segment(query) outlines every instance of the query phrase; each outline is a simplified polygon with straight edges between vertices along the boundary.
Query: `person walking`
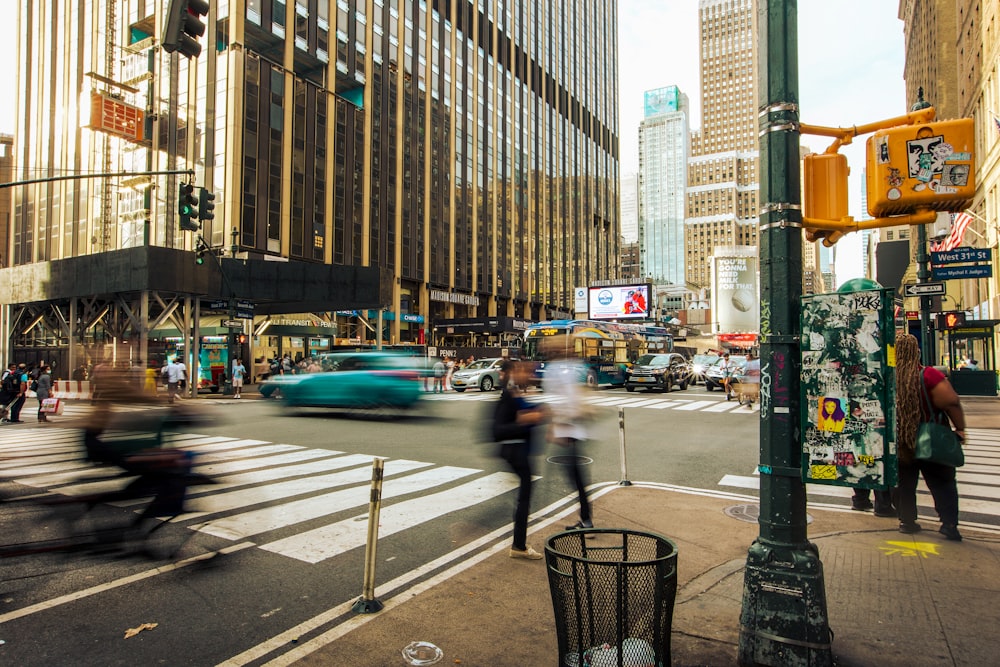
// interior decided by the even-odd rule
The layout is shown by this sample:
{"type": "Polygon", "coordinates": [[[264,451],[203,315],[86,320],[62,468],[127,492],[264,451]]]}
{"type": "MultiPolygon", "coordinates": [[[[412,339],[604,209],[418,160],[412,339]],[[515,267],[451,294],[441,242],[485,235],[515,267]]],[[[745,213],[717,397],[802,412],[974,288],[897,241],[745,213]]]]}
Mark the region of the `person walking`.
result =
{"type": "Polygon", "coordinates": [[[930,412],[942,412],[947,415],[960,441],[964,441],[966,421],[959,397],[943,373],[933,367],[920,365],[920,352],[916,338],[909,334],[901,334],[896,341],[896,401],[898,458],[899,474],[897,504],[900,532],[908,534],[919,532],[922,528],[917,522],[916,487],[921,474],[931,494],[941,522],[939,532],[948,540],[959,541],[963,538],[957,528],[959,504],[955,467],[917,459],[915,455],[917,434],[920,423],[934,420],[935,415],[930,412]]]}
{"type": "Polygon", "coordinates": [[[444,381],[444,390],[447,391],[451,390],[452,386],[452,378],[456,365],[454,357],[445,357],[445,365],[446,369],[444,381]]]}
{"type": "Polygon", "coordinates": [[[18,400],[23,400],[21,397],[21,377],[17,370],[17,364],[11,362],[0,378],[0,405],[7,410],[3,414],[2,423],[14,423],[16,418],[14,412],[14,403],[18,400]]]}
{"type": "Polygon", "coordinates": [[[246,373],[246,369],[242,362],[242,359],[238,358],[233,362],[232,371],[232,385],[235,399],[240,399],[246,373]]]}
{"type": "Polygon", "coordinates": [[[179,369],[178,391],[177,396],[184,399],[188,384],[188,377],[187,368],[179,354],[175,359],[175,362],[179,369]]]}
{"type": "Polygon", "coordinates": [[[525,363],[506,360],[500,365],[499,380],[502,391],[494,411],[492,430],[493,439],[499,446],[498,454],[519,477],[519,487],[514,516],[513,542],[509,552],[509,557],[536,560],[543,558],[542,554],[527,545],[526,540],[530,503],[532,476],[530,460],[534,430],[544,419],[545,414],[542,408],[526,400],[518,386],[527,379],[528,372],[525,363]]]}
{"type": "Polygon", "coordinates": [[[731,400],[731,385],[730,383],[733,370],[733,365],[730,360],[730,356],[728,352],[726,352],[719,363],[719,367],[722,372],[722,382],[727,401],[731,400]]]}
{"type": "Polygon", "coordinates": [[[173,403],[178,391],[182,374],[182,366],[175,357],[165,366],[161,372],[167,380],[168,403],[173,403]]]}
{"type": "Polygon", "coordinates": [[[15,381],[12,386],[16,387],[14,394],[14,400],[10,405],[7,423],[24,423],[20,418],[20,413],[25,401],[28,388],[28,377],[25,365],[22,363],[17,365],[13,372],[15,381]]]}
{"type": "Polygon", "coordinates": [[[546,338],[543,352],[546,360],[542,385],[543,392],[553,397],[550,407],[551,411],[550,438],[557,444],[565,448],[567,457],[574,463],[566,467],[568,478],[576,489],[580,506],[580,518],[574,525],[567,526],[567,530],[593,527],[590,503],[587,497],[587,477],[582,461],[582,452],[588,438],[586,422],[589,421],[591,408],[585,399],[585,392],[587,372],[581,360],[575,356],[573,339],[567,335],[546,338]]]}
{"type": "Polygon", "coordinates": [[[445,364],[439,359],[435,363],[433,367],[434,382],[433,389],[433,393],[442,393],[443,381],[446,370],[445,364]]]}
{"type": "Polygon", "coordinates": [[[42,410],[44,400],[50,397],[52,386],[51,370],[50,366],[46,365],[39,368],[39,374],[34,382],[36,383],[36,387],[35,391],[39,406],[37,416],[40,423],[49,421],[46,414],[42,410]]]}

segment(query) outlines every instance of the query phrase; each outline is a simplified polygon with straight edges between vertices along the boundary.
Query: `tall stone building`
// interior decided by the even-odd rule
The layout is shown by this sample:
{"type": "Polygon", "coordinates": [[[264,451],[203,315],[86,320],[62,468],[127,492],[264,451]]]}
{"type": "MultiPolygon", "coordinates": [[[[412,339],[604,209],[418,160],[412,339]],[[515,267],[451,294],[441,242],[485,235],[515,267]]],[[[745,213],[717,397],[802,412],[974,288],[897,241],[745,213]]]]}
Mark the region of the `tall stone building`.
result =
{"type": "Polygon", "coordinates": [[[717,246],[756,246],[758,221],[758,171],[759,149],[756,94],[757,58],[756,0],[699,0],[701,106],[702,122],[700,131],[692,134],[691,155],[688,166],[687,212],[685,229],[687,282],[694,286],[707,287],[711,280],[708,260],[717,246]]]}

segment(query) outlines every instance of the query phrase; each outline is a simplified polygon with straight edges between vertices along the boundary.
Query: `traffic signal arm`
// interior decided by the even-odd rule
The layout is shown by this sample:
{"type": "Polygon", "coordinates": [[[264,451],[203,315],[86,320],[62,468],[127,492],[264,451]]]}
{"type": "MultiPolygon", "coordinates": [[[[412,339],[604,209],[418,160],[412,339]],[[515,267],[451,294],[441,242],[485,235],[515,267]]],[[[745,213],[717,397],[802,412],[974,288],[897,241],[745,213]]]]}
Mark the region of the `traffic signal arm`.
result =
{"type": "Polygon", "coordinates": [[[816,241],[823,240],[824,245],[830,247],[845,234],[856,231],[905,225],[921,225],[933,223],[938,215],[933,211],[922,211],[917,213],[856,221],[850,216],[846,216],[840,220],[829,220],[804,217],[801,225],[806,229],[806,238],[810,241],[816,241]]]}
{"type": "Polygon", "coordinates": [[[854,137],[893,127],[933,121],[936,115],[933,106],[910,112],[905,115],[873,122],[861,126],[856,125],[849,128],[837,128],[799,123],[799,130],[801,134],[833,137],[837,139],[823,152],[827,154],[836,153],[842,145],[851,144],[854,137]]]}

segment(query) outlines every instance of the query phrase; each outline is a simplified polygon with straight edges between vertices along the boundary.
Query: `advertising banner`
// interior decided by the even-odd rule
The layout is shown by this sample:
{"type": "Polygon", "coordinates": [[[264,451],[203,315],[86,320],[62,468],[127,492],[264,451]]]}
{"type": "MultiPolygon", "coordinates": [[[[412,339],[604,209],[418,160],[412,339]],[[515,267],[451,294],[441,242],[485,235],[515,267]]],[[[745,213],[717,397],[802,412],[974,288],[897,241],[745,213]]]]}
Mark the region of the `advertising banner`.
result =
{"type": "Polygon", "coordinates": [[[757,269],[757,258],[752,256],[716,256],[711,258],[712,266],[713,307],[718,324],[717,332],[757,332],[759,325],[759,307],[757,269]]]}
{"type": "Polygon", "coordinates": [[[895,429],[895,364],[892,290],[878,289],[846,293],[833,293],[803,297],[801,320],[801,361],[802,477],[804,482],[885,490],[897,484],[895,429]]]}
{"type": "Polygon", "coordinates": [[[597,320],[628,319],[644,319],[650,316],[651,305],[651,285],[647,284],[597,287],[589,287],[588,310],[588,319],[597,320]]]}

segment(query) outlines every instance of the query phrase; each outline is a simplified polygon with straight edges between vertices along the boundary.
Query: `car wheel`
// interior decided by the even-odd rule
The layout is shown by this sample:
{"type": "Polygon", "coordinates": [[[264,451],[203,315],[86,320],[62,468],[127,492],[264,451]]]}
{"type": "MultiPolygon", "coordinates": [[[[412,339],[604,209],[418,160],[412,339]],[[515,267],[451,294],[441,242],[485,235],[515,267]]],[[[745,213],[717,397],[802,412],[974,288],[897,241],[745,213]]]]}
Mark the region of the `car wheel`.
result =
{"type": "Polygon", "coordinates": [[[706,380],[705,386],[707,391],[714,391],[714,385],[706,380]]]}
{"type": "Polygon", "coordinates": [[[492,391],[494,387],[494,382],[491,376],[485,376],[482,380],[480,385],[481,391],[486,392],[492,391]]]}
{"type": "Polygon", "coordinates": [[[625,387],[627,392],[631,393],[632,392],[633,392],[635,388],[633,386],[627,385],[625,387]]]}
{"type": "Polygon", "coordinates": [[[454,389],[456,392],[461,393],[465,391],[465,388],[459,388],[455,387],[454,389]]]}
{"type": "Polygon", "coordinates": [[[682,390],[682,391],[687,389],[688,385],[686,381],[682,381],[679,385],[680,390],[682,390]]]}
{"type": "Polygon", "coordinates": [[[588,387],[595,388],[598,386],[598,379],[596,373],[590,371],[587,376],[587,383],[588,387]]]}

